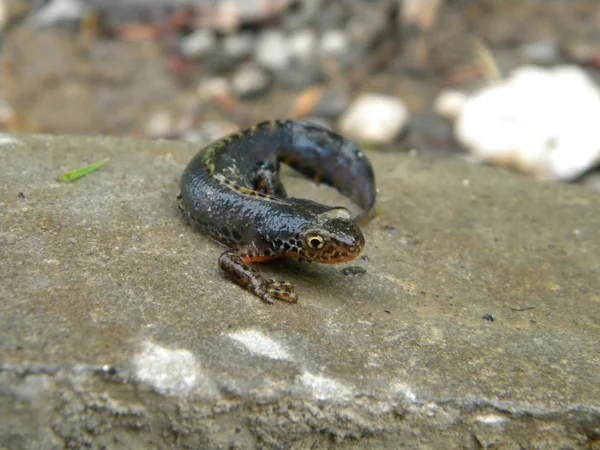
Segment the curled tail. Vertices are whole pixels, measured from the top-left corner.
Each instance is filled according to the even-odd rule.
[[[366,155],[354,142],[347,140],[338,134],[322,127],[307,122],[291,121],[285,121],[285,126],[291,138],[285,139],[287,145],[282,146],[278,152],[278,159],[318,183],[324,183],[333,187],[359,205],[364,211],[355,220],[365,221],[375,214],[376,193],[375,176],[371,165]]]

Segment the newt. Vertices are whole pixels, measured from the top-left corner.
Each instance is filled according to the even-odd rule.
[[[249,265],[282,257],[295,258],[303,262],[340,263],[356,259],[366,242],[356,221],[372,217],[376,200],[375,177],[372,167],[364,152],[354,143],[323,127],[306,122],[287,120],[275,120],[263,122],[242,131],[225,136],[199,151],[185,168],[180,182],[179,207],[191,224],[205,234],[229,248],[218,258],[218,265],[231,280],[268,303],[278,300],[295,304],[298,298],[292,282],[264,278]],[[347,208],[327,206],[304,198],[288,197],[279,176],[280,163],[284,163],[316,182],[330,185],[359,205],[364,211],[354,219]]]

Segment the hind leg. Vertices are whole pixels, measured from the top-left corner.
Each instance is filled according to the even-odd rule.
[[[280,197],[287,197],[287,194],[283,185],[279,177],[279,162],[264,161],[258,164],[254,172],[253,185],[254,189],[265,194]]]

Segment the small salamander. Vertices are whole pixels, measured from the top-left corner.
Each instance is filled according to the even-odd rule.
[[[230,248],[219,257],[219,266],[232,280],[268,303],[279,300],[296,304],[297,296],[293,283],[264,278],[250,267],[248,263],[261,262],[282,257],[294,257],[305,262],[338,263],[352,260],[358,256],[365,243],[363,234],[346,208],[326,206],[306,199],[288,197],[279,177],[280,161],[318,183],[322,182],[332,186],[362,207],[363,211],[355,220],[367,218],[373,214],[376,199],[375,178],[370,162],[357,145],[326,129],[310,123],[286,120],[263,122],[243,131],[229,135],[214,142],[197,153],[184,170],[180,183],[179,206],[191,224],[207,235]]]

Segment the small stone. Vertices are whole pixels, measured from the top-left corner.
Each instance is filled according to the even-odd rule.
[[[212,31],[204,29],[199,29],[181,39],[179,43],[181,54],[186,58],[201,58],[206,56],[212,52],[215,47],[216,41],[215,35]]]
[[[374,93],[362,94],[355,100],[341,118],[339,122],[339,128],[344,135],[359,142],[365,142],[380,145],[386,145],[392,143],[406,125],[409,115],[408,111],[404,103],[399,98]]]
[[[467,95],[459,91],[448,89],[440,92],[434,102],[433,109],[439,116],[452,121],[456,119],[460,114],[468,98]]]
[[[362,11],[360,4],[365,2],[332,1],[322,0],[321,1],[316,14],[313,20],[314,28],[320,30],[330,30],[343,27],[354,14],[360,14]],[[352,7],[348,7],[350,3],[353,3]],[[370,8],[376,10],[381,8]]]
[[[172,134],[173,126],[173,118],[171,114],[167,111],[160,111],[153,114],[148,121],[145,128],[146,134],[149,138],[159,138],[166,137]]]
[[[310,63],[306,65],[297,65],[295,64],[279,71],[275,74],[278,82],[281,86],[294,89],[304,89],[317,83],[323,80],[323,74],[319,67]]]
[[[12,131],[12,129],[15,124],[16,120],[16,116],[13,108],[4,100],[0,99],[0,130],[7,130]]]
[[[349,50],[349,43],[348,38],[342,30],[331,30],[324,33],[321,38],[319,44],[319,52],[323,58],[339,58],[347,54]]]
[[[296,118],[300,118],[305,117],[313,113],[317,104],[323,96],[324,92],[322,88],[318,87],[312,87],[302,92],[297,96],[294,104],[292,116]]]
[[[241,33],[233,33],[229,34],[223,39],[222,50],[225,55],[235,60],[240,60],[251,55],[256,42],[255,34],[247,32],[243,32]]]
[[[209,101],[216,97],[230,95],[231,89],[230,85],[227,79],[221,77],[217,77],[206,80],[200,83],[197,90],[198,96],[201,101]]]
[[[307,27],[314,26],[314,19],[322,12],[322,0],[304,0],[296,3],[295,7],[287,10],[282,16],[280,21],[280,25],[284,30],[289,31],[298,30]]]
[[[183,134],[181,138],[183,141],[196,144],[203,146],[207,145],[224,136],[234,132],[240,129],[236,125],[226,121],[213,120],[211,121],[207,121],[201,124],[197,129],[189,131]]]
[[[530,43],[529,43],[521,48],[521,52],[528,61],[534,64],[548,65],[555,64],[560,60],[560,50],[556,41],[552,40],[542,40]]]
[[[268,90],[271,84],[271,77],[264,70],[254,63],[250,62],[241,66],[232,77],[232,83],[233,93],[240,98],[247,98],[257,96],[262,94]]]
[[[600,90],[583,70],[577,66],[560,66],[550,69],[532,66],[523,66],[514,71],[503,83],[483,89],[468,99],[455,123],[455,134],[458,141],[478,159],[534,176],[540,179],[574,180],[600,163]]]
[[[317,44],[317,38],[314,32],[309,29],[304,29],[292,34],[289,39],[289,48],[290,54],[293,60],[300,63],[305,64],[311,61],[314,56]]]
[[[366,269],[363,268],[359,266],[352,266],[342,269],[342,273],[346,276],[362,276],[366,274],[367,273]]]
[[[78,22],[84,18],[89,9],[79,0],[55,0],[46,4],[32,15],[30,19],[33,24],[40,27],[47,27],[65,24],[71,25]]]
[[[255,51],[255,58],[259,65],[267,69],[275,71],[281,70],[288,66],[290,62],[290,54],[288,42],[284,35],[280,32],[275,30],[265,30],[260,36],[257,43]]]
[[[348,107],[350,103],[350,99],[347,94],[341,91],[329,90],[324,92],[317,103],[313,112],[315,115],[333,119],[339,117]]]
[[[4,31],[5,28],[9,18],[9,14],[7,2],[5,0],[1,0],[3,1],[0,1],[0,31]]]
[[[302,92],[296,99],[293,109],[293,117],[305,117],[312,114],[313,115],[330,119],[336,118],[345,111],[349,104],[349,99],[347,95],[341,91],[329,90],[325,90],[321,87],[315,87],[313,86]]]
[[[420,31],[429,31],[435,24],[440,10],[443,6],[443,1],[439,0],[404,0],[401,10],[399,12],[399,18],[403,27],[413,26],[417,26]]]

